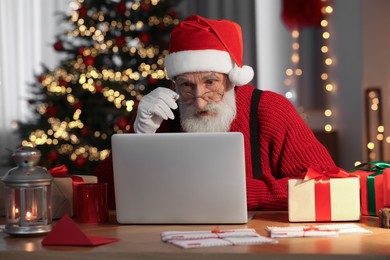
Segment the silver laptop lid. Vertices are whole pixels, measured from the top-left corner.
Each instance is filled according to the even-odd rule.
[[[160,134],[117,134],[112,137],[112,147],[117,221],[122,224],[141,223],[157,224],[162,223],[194,223],[247,223],[247,216],[244,142],[242,133],[164,133]]]

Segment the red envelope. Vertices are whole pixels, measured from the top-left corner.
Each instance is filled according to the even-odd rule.
[[[86,236],[80,229],[77,225],[69,216],[65,214],[57,223],[52,230],[41,242],[43,246],[53,245],[62,246],[60,245],[69,246],[96,246],[110,243],[120,241],[116,238],[110,238],[95,236]]]

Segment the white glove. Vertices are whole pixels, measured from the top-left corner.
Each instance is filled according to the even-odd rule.
[[[155,133],[160,126],[163,120],[174,119],[174,115],[171,109],[177,109],[178,105],[177,105],[176,101],[179,97],[179,95],[171,89],[159,87],[152,91],[141,99],[138,108],[136,119],[134,123],[134,129],[136,133]]]

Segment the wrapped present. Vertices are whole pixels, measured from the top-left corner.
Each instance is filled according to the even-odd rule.
[[[390,208],[390,168],[387,168],[383,170],[383,174],[384,192],[384,206]]]
[[[97,177],[90,175],[72,175],[68,173],[67,167],[63,165],[63,166],[56,167],[49,170],[49,172],[53,175],[54,179],[52,185],[52,211],[53,219],[59,219],[66,214],[72,217],[75,216],[76,212],[76,190],[75,188],[77,184],[84,183],[97,183]]]
[[[379,216],[379,210],[385,206],[385,204],[390,204],[390,195],[387,193],[390,193],[390,168],[390,164],[384,162],[378,161],[373,162],[369,162],[363,163],[355,167],[356,171],[353,173],[360,177],[361,195],[361,210],[363,215]],[[387,169],[386,175],[382,173]]]
[[[359,179],[356,175],[350,174],[340,169],[338,169],[333,172],[319,172],[312,168],[308,168],[307,172],[304,179],[290,179],[288,182],[288,213],[290,222],[302,222],[347,221],[355,221],[359,220],[361,215],[360,210],[360,201],[359,190],[360,186]]]

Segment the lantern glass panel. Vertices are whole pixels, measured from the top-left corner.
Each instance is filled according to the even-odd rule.
[[[6,198],[8,198],[6,203],[6,215],[7,223],[17,226],[35,226],[46,225],[51,224],[51,211],[49,208],[51,196],[51,186],[40,186],[38,187],[20,187],[22,188],[8,187],[6,189]]]

